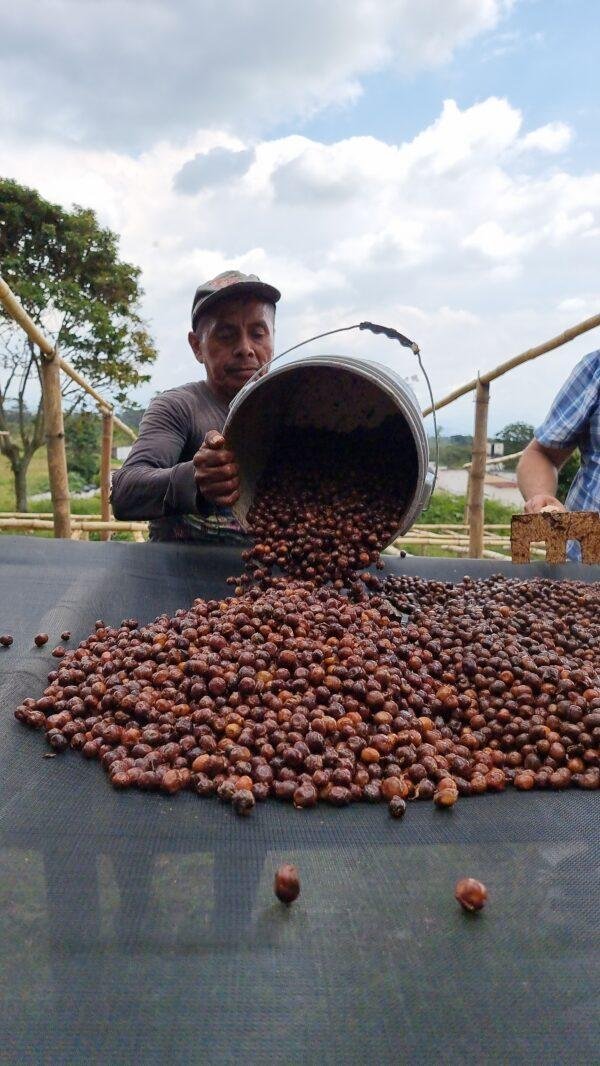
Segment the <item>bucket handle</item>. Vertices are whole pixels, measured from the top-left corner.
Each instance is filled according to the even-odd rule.
[[[244,387],[245,389],[276,361],[293,351],[313,341],[339,333],[358,329],[362,331],[367,330],[375,334],[383,335],[390,339],[398,341],[403,347],[410,348],[417,358],[422,373],[427,385],[433,416],[435,444],[435,468],[431,494],[433,493],[437,479],[439,464],[439,439],[435,405],[430,380],[422,362],[420,350],[418,344],[411,340],[394,328],[368,321],[364,321],[347,327],[341,327],[315,335],[277,354],[266,364],[258,369],[249,379]]]

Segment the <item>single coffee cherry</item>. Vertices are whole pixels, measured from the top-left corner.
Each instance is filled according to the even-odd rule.
[[[287,904],[289,904],[297,898],[300,892],[300,881],[297,867],[290,864],[285,864],[279,867],[275,875],[274,884],[274,891],[279,900]]]
[[[472,878],[463,878],[456,883],[455,890],[455,896],[463,908],[471,912],[477,911],[482,909],[486,902],[488,893],[485,885],[481,882]]]
[[[0,645],[4,647],[9,647],[13,644],[13,639],[12,635],[8,634],[0,635]]]
[[[455,786],[454,788],[445,787],[437,789],[434,795],[434,801],[436,805],[442,808],[452,806],[457,802],[458,796],[458,791]]]
[[[234,793],[231,801],[234,811],[241,816],[247,816],[252,813],[255,806],[255,799],[253,793],[248,789],[237,789]]]
[[[63,641],[67,641],[70,639],[71,635],[70,631],[65,631],[61,632],[60,639]]]
[[[48,634],[44,633],[38,633],[34,638],[34,642],[37,647],[41,647],[47,643],[49,639]]]
[[[406,810],[406,801],[399,795],[395,795],[390,799],[388,807],[390,815],[395,818],[399,818],[403,816]]]

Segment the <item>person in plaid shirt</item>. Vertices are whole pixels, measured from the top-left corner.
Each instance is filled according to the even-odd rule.
[[[568,511],[600,511],[600,349],[589,354],[578,363],[556,397],[546,418],[525,450],[517,469],[518,484],[525,501],[525,513],[536,513],[549,506]],[[556,497],[558,472],[577,447],[581,453],[581,466],[570,487],[564,507]],[[581,557],[578,542],[569,542],[569,559],[577,560]]]

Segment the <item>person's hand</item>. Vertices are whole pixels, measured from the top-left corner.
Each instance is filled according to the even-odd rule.
[[[225,438],[216,430],[207,433],[201,446],[193,458],[196,487],[201,495],[209,501],[220,506],[231,506],[239,497],[239,471],[233,453],[225,449]]]
[[[556,497],[546,494],[537,494],[526,501],[524,507],[524,513],[529,514],[538,513],[545,510],[553,510],[565,512],[566,508]]]

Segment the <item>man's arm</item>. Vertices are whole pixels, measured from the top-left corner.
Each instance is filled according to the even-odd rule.
[[[170,515],[197,512],[196,486],[193,461],[179,462],[186,443],[189,430],[189,419],[184,406],[179,399],[167,395],[154,398],[142,420],[139,436],[122,468],[113,475],[111,499],[115,518],[122,520],[154,519]]]
[[[556,498],[559,471],[574,450],[574,446],[562,448],[545,445],[534,439],[526,448],[517,466],[517,477],[519,488],[526,502],[524,507],[525,513],[536,513],[549,506],[565,511],[564,505]]]
[[[566,510],[556,497],[557,480],[559,470],[580,443],[588,427],[591,414],[597,404],[600,391],[600,361],[598,352],[591,352],[577,364],[555,398],[546,419],[535,431],[535,438],[527,447],[518,465],[517,476],[519,487],[526,501],[524,510],[527,514],[539,511],[546,505]]]

